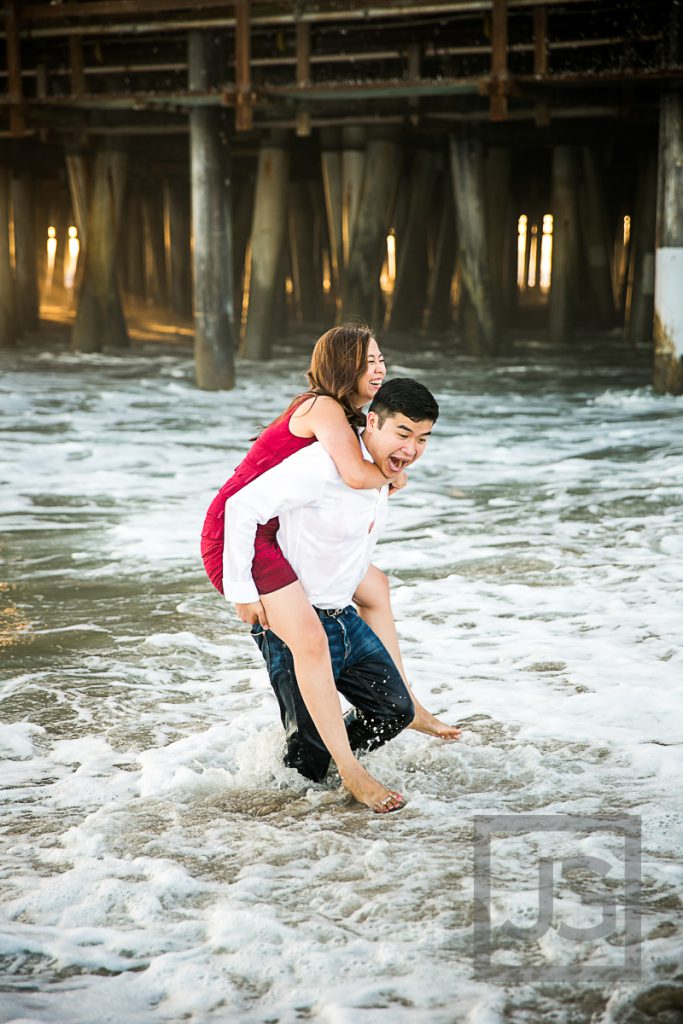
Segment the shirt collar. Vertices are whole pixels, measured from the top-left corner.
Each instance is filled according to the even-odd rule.
[[[374,462],[374,461],[365,444],[363,440],[363,435],[360,433],[359,438],[360,444],[363,457],[366,461]]]

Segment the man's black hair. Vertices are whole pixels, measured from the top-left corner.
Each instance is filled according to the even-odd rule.
[[[412,420],[418,422],[424,420],[436,422],[439,414],[439,405],[429,390],[417,381],[409,378],[395,378],[384,382],[374,397],[368,411],[377,414],[381,428],[387,417],[400,413]]]

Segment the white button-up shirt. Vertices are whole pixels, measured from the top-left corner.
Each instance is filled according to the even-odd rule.
[[[258,601],[259,595],[251,574],[256,528],[278,515],[280,523],[277,538],[283,553],[297,575],[311,603],[321,608],[340,608],[350,604],[356,588],[367,572],[377,540],[386,522],[388,487],[364,490],[351,488],[343,482],[332,459],[318,441],[295,453],[245,486],[227,500],[225,508],[225,536],[223,570],[224,593],[227,599],[239,603]],[[364,459],[371,461],[371,457],[361,442]]]

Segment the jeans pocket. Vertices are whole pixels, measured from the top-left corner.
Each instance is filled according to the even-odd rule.
[[[258,647],[268,667],[270,667],[270,655],[267,635],[267,631],[258,623],[251,628],[251,636]]]

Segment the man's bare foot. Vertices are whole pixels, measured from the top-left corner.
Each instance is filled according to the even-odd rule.
[[[457,727],[448,725],[444,723],[434,715],[424,709],[417,709],[413,720],[409,727],[410,728],[422,733],[446,740],[457,740],[460,736],[462,730]]]
[[[344,786],[351,792],[355,799],[369,807],[376,813],[387,813],[401,809],[406,803],[405,798],[399,793],[384,786],[372,777],[359,763],[358,764],[352,768],[340,773]]]

